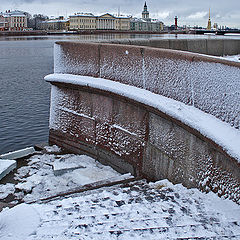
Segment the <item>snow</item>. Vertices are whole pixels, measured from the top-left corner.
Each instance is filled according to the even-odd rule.
[[[83,167],[80,160],[74,156],[72,157],[63,158],[55,160],[55,162],[53,164],[54,175],[61,175],[66,172],[80,168],[86,168],[84,167]]]
[[[49,153],[56,152],[56,153],[61,151],[61,148],[55,145],[51,146],[45,146],[44,149]]]
[[[187,105],[181,102],[153,93],[149,91],[117,82],[99,78],[67,74],[52,74],[45,77],[45,80],[52,82],[61,82],[79,85],[82,86],[87,86],[115,93],[135,100],[139,102],[153,107],[167,114],[172,117],[177,119],[189,126],[199,131],[204,136],[212,140],[220,146],[231,156],[240,162],[240,131],[210,114],[208,114],[192,106]],[[56,116],[58,107],[64,99],[64,95],[57,87],[53,86],[52,98],[54,95],[54,100],[51,105],[50,128],[57,129],[59,124],[58,119]]]
[[[16,161],[14,160],[1,160],[0,158],[0,180],[5,176],[11,171],[15,168],[16,168]]]
[[[240,54],[236,55],[234,55],[219,57],[222,59],[228,60],[231,61],[240,62]]]
[[[4,154],[0,155],[0,158],[5,159],[17,159],[25,157],[34,153],[35,153],[35,151],[34,147],[30,147],[28,148],[22,149],[12,152],[11,152]]]
[[[1,185],[0,190],[0,199],[2,199],[6,198],[9,194],[13,194],[15,190],[15,188],[14,184],[8,183],[7,184],[3,184],[5,185],[1,184],[0,187]]]
[[[45,154],[41,155],[40,154],[32,156],[29,160],[28,165],[19,168],[14,176],[14,179],[19,182],[15,185],[11,183],[4,184],[0,184],[0,199],[6,198],[9,194],[13,194],[16,200],[30,201],[56,194],[88,184],[99,181],[119,176],[120,174],[108,166],[104,166],[92,158],[84,155],[65,154],[63,155]],[[64,168],[63,162],[73,168],[66,171],[62,170],[62,176],[55,176],[53,169],[55,165],[60,172],[60,167]],[[47,148],[50,152],[57,149],[57,146]],[[74,169],[74,166],[79,166],[80,164],[83,168]]]
[[[61,73],[91,76],[98,74],[100,78],[111,79],[126,84],[146,89],[163,96],[171,98],[189,105],[192,105],[207,113],[209,113],[239,129],[240,127],[240,116],[239,112],[240,106],[240,96],[239,92],[240,86],[240,68],[236,62],[234,64],[226,61],[223,61],[217,57],[194,53],[187,53],[183,51],[160,49],[145,49],[143,54],[138,47],[134,48],[131,46],[119,46],[117,51],[110,47],[104,46],[110,51],[101,52],[100,62],[94,57],[83,56],[83,53],[73,53],[67,46],[59,44],[55,44],[54,56],[55,62],[54,73]],[[192,60],[183,58],[186,54],[190,56]]]
[[[211,193],[205,194],[196,189],[187,189],[180,184],[174,185],[167,180],[164,180],[149,184],[144,181],[137,181],[132,183],[112,186],[77,194],[72,195],[67,198],[57,199],[51,201],[26,205],[27,204],[21,204],[11,209],[6,209],[0,213],[0,240],[14,239],[23,240],[38,240],[43,239],[48,240],[53,239],[58,240],[97,239],[112,240],[117,239],[127,240],[132,239],[136,240],[145,239],[177,239],[182,238],[190,239],[194,238],[203,239],[239,239],[240,235],[240,206],[229,200],[224,200]]]
[[[3,240],[24,240],[29,236],[36,233],[35,232],[40,223],[40,218],[38,213],[35,209],[35,208],[29,205],[25,204],[21,204],[11,209],[6,209],[2,212],[0,214],[0,239]]]

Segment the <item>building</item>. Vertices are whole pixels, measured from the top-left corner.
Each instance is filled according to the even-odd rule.
[[[6,22],[5,24],[5,19],[3,15],[3,14],[0,13],[0,31],[4,31],[5,30],[5,26]]]
[[[11,11],[9,10],[2,14],[2,15],[4,19],[4,25],[2,22],[2,26],[5,25],[5,30],[14,31],[22,31],[26,29],[27,27],[27,17],[25,13],[21,11],[15,10],[16,11]]]
[[[102,30],[115,30],[116,28],[116,24],[115,20],[116,20],[115,16],[112,15],[108,13],[102,15],[98,17],[97,18],[97,29]]]
[[[149,17],[149,11],[147,9],[147,5],[145,1],[144,8],[142,14],[142,19],[143,19],[147,21],[151,21],[151,19]]]
[[[70,16],[70,30],[126,30],[124,31],[130,30],[130,21],[131,17],[119,16],[115,16],[111,14],[107,13],[99,16],[96,16],[91,13],[77,13],[74,15]]]
[[[69,29],[72,30],[96,30],[97,26],[97,17],[95,16],[91,13],[76,13],[76,14],[69,17],[70,18],[69,23],[70,21]]]
[[[156,19],[151,19],[149,16],[149,12],[147,9],[147,5],[145,1],[144,7],[142,13],[142,18],[132,18],[130,22],[130,28],[132,31],[136,31],[153,32],[159,32],[163,30],[164,26],[163,22],[160,21]]]
[[[116,26],[115,24],[116,28],[114,29],[119,30],[126,31],[130,30],[130,20],[133,18],[129,16],[120,16],[122,15],[115,17],[116,18],[115,23],[116,21]]]
[[[68,19],[64,19],[63,15],[62,17],[61,15],[59,18],[47,20],[42,22],[41,24],[41,28],[42,30],[63,31],[67,31],[69,28],[69,21]]]

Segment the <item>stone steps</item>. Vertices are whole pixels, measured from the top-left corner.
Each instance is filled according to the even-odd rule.
[[[219,220],[218,216],[204,211],[204,207],[193,201],[192,207],[200,210],[191,213],[193,208],[187,209],[186,203],[189,199],[184,196],[178,196],[177,193],[170,189],[152,189],[146,181],[142,180],[99,189],[86,192],[82,195],[72,195],[68,199],[56,200],[56,204],[53,202],[48,202],[49,205],[42,215],[42,223],[41,227],[44,231],[38,231],[38,235],[36,239],[44,239],[59,238],[59,236],[64,236],[68,239],[112,239],[122,239],[126,240],[133,239],[135,240],[142,239],[240,239],[240,222],[232,220],[231,221]]]

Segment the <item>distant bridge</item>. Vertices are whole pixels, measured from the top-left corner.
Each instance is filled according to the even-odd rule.
[[[121,172],[130,172],[135,175],[145,177],[150,180],[156,180],[166,178],[175,183],[181,183],[188,187],[196,187],[205,191],[211,190],[222,196],[229,197],[240,204],[240,68],[240,64],[198,54],[173,50],[148,47],[104,43],[58,42],[55,46],[55,59],[54,74],[48,76],[44,79],[52,83],[49,144],[56,144],[73,152],[90,155],[102,162],[110,165]]]

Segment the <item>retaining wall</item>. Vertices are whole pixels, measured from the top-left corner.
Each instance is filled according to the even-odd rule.
[[[168,179],[174,183],[181,183],[185,186],[190,187],[196,187],[202,190],[207,191],[211,190],[217,193],[221,196],[227,197],[239,203],[240,203],[240,163],[231,157],[219,146],[210,139],[205,137],[197,131],[164,113],[150,106],[112,92],[90,87],[76,85],[65,83],[52,82],[52,87],[50,129],[49,140],[49,144],[56,144],[75,153],[85,154],[90,155],[104,164],[109,165],[121,173],[130,172],[136,176],[141,176],[151,180]]]
[[[239,129],[240,125],[240,63],[203,56],[197,54],[165,49],[159,49],[147,47],[123,45],[92,43],[59,42],[55,46],[55,73],[64,73],[82,75],[104,78],[145,89],[150,91],[176,100],[195,107],[207,113],[209,113]]]
[[[235,55],[240,54],[240,39],[203,39],[170,39],[152,38],[150,39],[127,39],[113,40],[107,41],[108,43],[123,44],[131,45],[144,46],[159,48],[179,50],[191,52],[217,56]]]
[[[147,104],[111,91],[101,89],[100,82],[98,88],[76,83],[62,83],[55,81],[51,81],[52,85],[50,129],[49,140],[50,144],[56,144],[73,152],[88,154],[122,172],[131,172],[136,175],[145,177],[151,180],[167,178],[174,183],[182,183],[188,187],[195,187],[207,191],[211,190],[223,196],[229,197],[240,204],[240,164],[211,138],[207,138],[197,130],[177,119]],[[169,97],[186,104],[192,105],[227,122],[235,127],[238,132],[240,103],[239,88],[240,64],[178,51],[131,46],[93,43],[76,43],[60,42],[55,45],[55,73],[89,76],[104,78],[145,89],[155,93]]]

